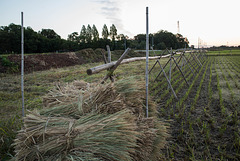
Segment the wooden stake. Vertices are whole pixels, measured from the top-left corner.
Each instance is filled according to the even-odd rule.
[[[122,55],[117,61],[114,65],[114,66],[110,68],[107,74],[103,79],[101,83],[102,84],[110,77],[114,74],[113,73],[121,63],[125,56],[129,53],[130,49],[131,48],[127,48],[123,54]],[[111,64],[110,62],[109,64]]]

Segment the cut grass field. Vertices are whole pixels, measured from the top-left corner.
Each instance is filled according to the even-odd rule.
[[[175,100],[171,92],[168,88],[165,78],[161,78],[159,82],[155,83],[150,81],[151,88],[150,93],[155,99],[158,104],[159,116],[162,119],[171,124],[171,137],[164,151],[164,158],[171,160],[236,160],[240,158],[240,105],[240,73],[240,50],[232,50],[232,56],[225,56],[230,51],[220,51],[223,56],[210,56],[203,64],[203,68],[194,63],[199,72],[192,73],[187,67],[182,69],[190,85],[188,87],[178,71],[172,73],[172,83],[179,100]],[[75,80],[83,80],[90,83],[99,82],[104,77],[107,72],[105,71],[90,76],[85,72],[89,68],[103,63],[92,63],[90,64],[80,65],[31,73],[24,76],[25,96],[25,108],[32,111],[34,108],[41,109],[43,105],[43,101],[42,97],[45,95],[58,84],[63,84],[72,82]],[[21,128],[21,98],[20,75],[12,74],[0,74],[0,160],[7,160],[13,153],[12,143],[17,131]],[[121,65],[115,72],[116,80],[134,76],[137,81],[145,79],[145,62],[141,61]],[[210,55],[219,55],[219,51],[208,53]],[[165,64],[168,59],[161,59],[161,64]],[[150,78],[155,76],[160,71],[156,70]],[[149,68],[153,65],[155,61],[150,61]]]

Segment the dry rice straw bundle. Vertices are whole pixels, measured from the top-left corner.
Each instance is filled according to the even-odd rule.
[[[111,160],[115,161],[120,160],[158,160],[160,150],[165,144],[168,136],[166,126],[155,117],[147,118],[144,117],[144,87],[143,83],[136,83],[134,77],[129,79],[121,80],[114,84],[98,85],[91,85],[81,81],[76,81],[63,87],[59,86],[44,97],[45,103],[45,107],[37,113],[30,113],[24,120],[25,129],[19,132],[14,144],[16,151],[16,160],[107,160]],[[154,110],[157,106],[150,101],[150,105]]]
[[[114,84],[101,85],[95,86],[90,88],[89,86],[83,90],[83,88],[77,88],[74,84],[70,84],[64,87],[58,86],[57,85],[57,89],[52,90],[51,92],[44,97],[45,107],[40,113],[42,115],[60,116],[64,116],[76,118],[79,118],[80,116],[93,111],[100,113],[114,113],[126,108],[125,105],[119,93],[115,89]],[[74,82],[77,83],[77,81]]]
[[[101,113],[105,112],[110,113],[114,113],[120,110],[127,108],[131,110],[136,116],[141,117],[145,117],[144,107],[145,97],[144,82],[136,82],[133,78],[129,78],[120,80],[113,84],[100,85],[92,84],[91,85],[83,81],[76,81],[63,87],[58,85],[56,89],[51,90],[43,99],[45,108],[43,109],[41,114],[54,114],[54,115],[66,113],[67,116],[77,115],[76,117],[85,113],[92,111],[97,111]],[[48,108],[52,106],[54,108]]]
[[[32,113],[26,116],[24,120],[25,129],[18,132],[17,138],[14,143],[16,155],[16,160],[72,160],[69,158],[74,158],[74,160],[132,160],[132,155],[134,155],[137,145],[136,141],[140,133],[136,131],[137,126],[129,110],[124,110],[113,114],[94,114],[90,113],[77,120],[61,117],[47,117]]]

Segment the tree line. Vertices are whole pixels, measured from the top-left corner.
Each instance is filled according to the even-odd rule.
[[[136,35],[133,39],[129,39],[127,35],[122,34],[118,34],[116,26],[113,23],[108,30],[107,24],[104,24],[101,33],[101,37],[95,25],[88,25],[87,26],[83,25],[80,32],[74,32],[68,35],[68,39],[64,39],[59,35],[52,29],[43,29],[37,32],[30,27],[24,27],[24,49],[25,53],[35,53],[58,52],[75,51],[87,48],[105,48],[108,44],[111,48],[111,50],[123,50],[127,47],[134,49],[145,49],[146,45],[146,34],[140,34]],[[21,26],[11,23],[9,26],[0,26],[0,54],[21,53]],[[149,35],[150,45],[153,45],[154,48],[159,50],[173,47],[173,49],[188,47],[189,41],[180,34],[174,34],[170,32],[163,30],[158,31],[160,32],[154,33]]]

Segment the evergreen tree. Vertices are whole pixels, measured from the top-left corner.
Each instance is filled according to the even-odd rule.
[[[52,29],[41,29],[43,30],[39,33],[42,35],[47,38],[52,39],[60,39],[61,37]]]
[[[87,33],[85,25],[83,25],[81,30],[79,38],[80,40],[80,42],[85,43],[86,41],[87,34],[85,33]]]
[[[78,42],[79,38],[78,33],[76,32],[74,32],[69,35],[68,36],[68,40],[75,42]]]
[[[102,30],[102,37],[103,39],[107,39],[109,35],[108,29],[105,23]]]
[[[110,28],[110,35],[112,39],[113,43],[115,40],[115,38],[117,34],[117,30],[114,24],[112,24],[112,26]]]
[[[92,31],[93,41],[95,42],[99,40],[99,34],[97,29],[95,25],[93,23]]]
[[[87,43],[90,43],[92,40],[92,29],[90,25],[88,24],[86,31],[86,39]]]

